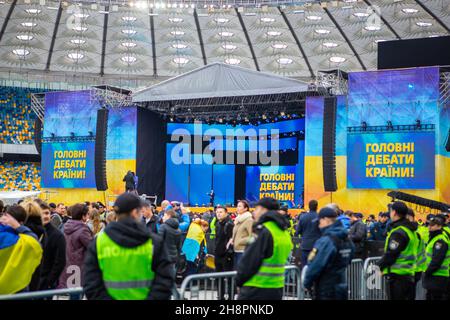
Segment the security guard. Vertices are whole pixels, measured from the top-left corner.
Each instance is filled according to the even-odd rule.
[[[103,300],[142,300],[146,299],[163,300],[170,299],[171,293],[174,283],[174,274],[167,250],[159,236],[149,232],[141,221],[140,210],[142,203],[139,197],[131,193],[124,193],[117,198],[114,205],[114,209],[118,217],[118,221],[109,223],[106,227],[89,246],[86,255],[84,269],[85,274],[83,288],[88,299]]]
[[[237,273],[236,283],[240,290],[238,300],[281,300],[285,281],[285,266],[288,260],[289,255],[293,247],[291,238],[288,232],[289,223],[285,217],[278,212],[280,207],[278,201],[272,198],[263,198],[256,204],[254,215],[256,221],[255,228],[256,238],[246,249],[239,263]]]
[[[418,227],[407,219],[408,209],[404,202],[396,201],[390,206],[391,230],[387,237],[385,245],[385,252],[378,264],[387,280],[387,291],[388,299],[393,300],[415,300],[415,276],[417,265],[417,259],[419,252],[419,239],[416,231]]]
[[[354,246],[348,237],[348,232],[343,226],[341,222],[337,220],[337,212],[331,208],[325,207],[320,210],[318,215],[319,221],[319,227],[321,232],[321,236],[315,243],[313,248],[308,257],[308,262],[304,280],[304,286],[306,290],[312,293],[313,299],[320,300],[344,300],[348,299],[348,287],[346,279],[346,273],[347,267],[351,262],[354,252]]]
[[[442,229],[446,234],[449,239],[450,239],[450,212],[446,212],[442,214],[445,219],[445,223]]]
[[[426,248],[426,264],[427,266],[424,277],[424,282],[423,287],[427,290],[426,295],[426,300],[446,300],[446,294],[449,278],[449,266],[450,260],[449,239],[443,230],[445,223],[445,219],[443,215],[438,215],[430,220],[429,226],[430,236],[430,240]]]
[[[419,225],[415,220],[415,215],[414,211],[410,208],[408,208],[407,218],[411,223],[417,227],[416,233],[418,238],[418,249],[416,265],[415,278],[415,293],[418,284],[422,278],[423,273],[426,269],[426,256],[425,249],[428,241],[429,235],[428,228],[424,226]],[[420,301],[424,297],[417,297]],[[415,296],[416,297],[416,293]]]
[[[284,205],[280,207],[279,213],[283,215],[287,218],[289,222],[289,226],[288,231],[291,236],[292,237],[293,237],[295,233],[295,229],[294,222],[292,218],[289,214],[289,209],[287,205]]]

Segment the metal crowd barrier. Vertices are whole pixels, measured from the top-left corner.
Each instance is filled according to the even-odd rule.
[[[235,279],[237,274],[236,270],[228,272],[220,272],[197,274],[186,277],[182,283],[179,291],[174,288],[172,295],[172,300],[219,300],[219,293],[223,292],[223,298],[230,300],[236,300],[237,295]],[[371,257],[364,261],[360,259],[354,259],[347,269],[347,278],[349,294],[349,300],[387,300],[386,289],[386,282],[379,269],[376,263],[381,257]],[[303,281],[307,266],[302,269],[294,265],[285,265],[285,285],[283,289],[283,300],[308,300],[312,298],[305,291],[303,285]],[[9,295],[0,295],[0,300],[17,300],[46,299],[57,300],[61,299],[66,300],[78,300],[83,299],[83,289],[79,287],[69,289],[51,290],[21,293]],[[422,280],[417,284],[416,299],[420,300],[424,299],[425,292],[422,286]]]
[[[227,298],[229,300],[235,300],[237,296],[236,285],[235,280],[237,273],[236,271],[231,271],[227,272],[221,272],[209,273],[190,275],[184,279],[181,285],[179,296],[181,300],[219,300],[219,294],[223,292],[223,298]],[[301,285],[301,275],[300,270],[297,266],[291,265],[287,265],[285,268],[286,275],[285,285],[283,289],[283,300],[296,300],[300,299],[302,294]]]
[[[364,263],[363,259],[353,259],[350,265],[348,266],[346,274],[347,278],[348,288],[349,292],[348,297],[349,300],[361,300],[362,296],[362,290],[363,282],[362,278]]]
[[[7,295],[0,295],[0,300],[37,300],[41,299],[54,300],[81,300],[83,297],[83,288],[77,286],[76,288],[49,290],[31,292],[27,292],[15,294]]]
[[[370,257],[372,258],[367,258],[364,262],[361,287],[362,296],[362,300],[387,300],[386,289],[386,281],[381,273],[379,268],[376,264],[381,257]]]

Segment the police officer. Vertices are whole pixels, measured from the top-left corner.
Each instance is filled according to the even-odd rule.
[[[391,230],[386,239],[385,248],[385,252],[378,264],[386,278],[387,282],[387,291],[388,299],[393,300],[415,300],[415,276],[417,264],[417,259],[419,252],[419,240],[416,231],[418,227],[407,219],[408,209],[404,202],[396,201],[390,206]]]
[[[351,262],[354,252],[354,246],[348,237],[348,232],[344,227],[341,222],[337,220],[338,215],[336,211],[326,206],[319,211],[319,227],[321,232],[321,236],[315,243],[313,248],[308,257],[308,262],[304,280],[304,286],[306,290],[312,293],[313,299],[322,300],[346,300],[348,297],[348,287],[346,279],[346,271],[347,267]]]
[[[285,281],[285,266],[288,260],[289,255],[293,247],[290,235],[287,230],[289,227],[289,223],[285,217],[278,212],[280,208],[278,201],[272,198],[263,198],[256,204],[254,215],[256,221],[254,229],[256,237],[250,245],[246,249],[239,263],[237,273],[236,283],[240,290],[238,300],[281,300]]]
[[[295,232],[295,228],[293,219],[292,218],[289,214],[289,209],[287,205],[282,205],[280,208],[279,213],[287,218],[289,222],[289,226],[288,231],[292,238],[293,235],[294,237]]]
[[[424,280],[423,287],[427,290],[426,295],[426,300],[446,300],[446,294],[449,278],[449,264],[450,262],[449,239],[443,230],[445,223],[445,219],[441,214],[429,220],[430,241],[426,247],[426,270],[424,276]]]
[[[426,270],[426,258],[425,249],[428,241],[429,235],[428,228],[424,226],[419,225],[415,220],[415,215],[414,211],[410,208],[408,208],[407,219],[417,228],[415,232],[416,232],[418,239],[418,250],[416,263],[415,280],[415,289],[417,289],[417,286],[421,279],[424,271]],[[417,296],[418,300],[423,300],[423,297],[418,297]],[[418,292],[415,290],[416,293]]]
[[[161,300],[170,299],[174,281],[174,274],[167,250],[159,236],[149,232],[141,220],[140,209],[142,205],[141,199],[132,193],[124,193],[117,198],[114,205],[114,210],[118,217],[117,222],[110,222],[103,232],[99,233],[96,239],[92,241],[86,253],[84,269],[84,291],[88,299],[105,300],[139,300],[150,299]]]

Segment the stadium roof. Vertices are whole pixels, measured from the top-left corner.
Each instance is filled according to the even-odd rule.
[[[300,81],[238,67],[216,62],[160,83],[138,92],[133,95],[133,102],[161,101],[176,100],[199,99],[217,97],[229,97],[259,95],[292,93],[297,92],[303,92],[308,90],[308,84]]]
[[[445,0],[349,0],[295,5],[259,6],[193,7],[166,1],[164,6],[149,5],[142,1],[112,1],[113,5],[92,3],[74,3],[49,0],[0,0],[0,73],[18,72],[22,74],[29,72],[36,72],[43,77],[52,74],[72,75],[109,80],[102,82],[118,86],[118,79],[140,79],[138,86],[147,86],[151,83],[167,79],[215,62],[220,62],[298,79],[310,79],[319,70],[340,69],[344,71],[373,70],[377,64],[377,43],[381,41],[449,35],[450,21],[450,7]]]

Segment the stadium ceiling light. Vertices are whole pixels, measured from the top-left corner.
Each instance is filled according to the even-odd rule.
[[[224,50],[229,51],[233,51],[238,48],[237,47],[237,46],[232,44],[223,44],[222,47]]]
[[[173,30],[175,31],[171,31],[170,34],[174,36],[182,36],[186,33],[184,31],[178,30]]]
[[[120,44],[124,47],[129,48],[133,48],[137,46],[137,44],[133,42],[123,42]]]
[[[240,60],[236,58],[227,58],[226,60],[225,58],[225,62],[226,64],[235,65],[240,64],[241,60]]]
[[[377,43],[386,41],[388,40],[382,39],[377,39],[373,42]]]
[[[224,18],[218,18],[214,19],[215,21],[216,22],[219,24],[224,24],[230,21],[228,20],[230,19]]]
[[[31,28],[37,26],[37,23],[31,22],[23,22],[20,24],[24,27]]]
[[[322,45],[327,48],[333,48],[338,46],[338,44],[334,42],[324,42]]]
[[[293,60],[289,58],[280,58],[276,60],[278,61],[277,62],[282,65],[286,65],[294,63],[293,62]]]
[[[266,23],[271,23],[275,22],[275,19],[270,17],[262,17],[260,20],[261,22]]]
[[[35,8],[31,8],[24,10],[29,14],[36,15],[42,12],[40,11],[42,10]]]
[[[21,35],[17,35],[16,38],[22,41],[29,41],[33,39],[34,37],[32,35],[24,34],[19,34]]]
[[[172,44],[172,47],[176,49],[186,49],[188,46],[186,44],[178,43],[174,43],[176,44]]]
[[[218,35],[222,37],[231,37],[235,34],[234,33],[227,31],[222,31],[221,33],[220,31]]]
[[[355,12],[354,11],[353,16],[360,18],[364,18],[369,16],[369,13],[365,12]]]
[[[131,64],[137,61],[137,58],[133,56],[126,55],[126,56],[121,57],[121,60],[126,63],[129,64]]]
[[[80,19],[85,19],[89,17],[89,14],[83,13],[74,13],[73,16]]]
[[[72,52],[67,55],[67,56],[71,59],[75,61],[76,61],[80,60],[84,58],[84,55],[80,53],[76,52]]]
[[[77,32],[85,32],[88,28],[84,26],[74,26],[72,29]]]
[[[318,34],[329,34],[331,31],[327,29],[317,29],[314,31]]]
[[[278,43],[274,43],[276,44],[272,44],[272,48],[277,49],[286,49],[287,47],[287,45],[286,44]]]
[[[404,8],[403,7],[402,12],[408,14],[413,14],[418,12],[420,10],[413,8]]]
[[[380,26],[372,25],[368,25],[364,27],[365,30],[370,31],[377,31],[381,29],[381,27]]]
[[[310,15],[305,18],[311,21],[318,21],[322,20],[322,17],[320,16],[314,15]]]
[[[86,40],[82,39],[72,39],[69,41],[73,44],[80,45],[86,43]]]
[[[123,29],[121,32],[128,35],[133,35],[137,33],[137,31],[132,29]]]
[[[175,63],[179,65],[184,65],[188,63],[189,61],[189,59],[182,57],[176,57],[178,58],[174,58],[173,61]]]
[[[416,22],[416,25],[420,27],[428,27],[432,26],[432,23],[430,22],[418,21],[420,22]]]
[[[279,31],[270,31],[266,32],[266,34],[267,36],[276,37],[280,36],[282,33]]]
[[[137,20],[137,18],[133,16],[123,16],[121,19],[126,22],[133,22]]]
[[[16,55],[20,57],[25,57],[25,56],[30,54],[30,51],[25,49],[14,49],[12,52]]]
[[[346,61],[347,60],[343,57],[337,56],[332,56],[334,57],[330,57],[329,60],[334,63],[341,63]]]
[[[183,19],[181,18],[176,17],[174,18],[169,18],[168,20],[172,23],[179,23],[183,22]]]
[[[358,1],[359,0],[344,0],[345,3],[354,3]]]

